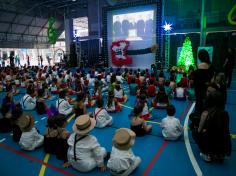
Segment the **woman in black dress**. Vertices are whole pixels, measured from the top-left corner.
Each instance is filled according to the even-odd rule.
[[[200,115],[202,113],[204,106],[205,97],[207,85],[205,84],[211,82],[211,80],[214,75],[214,71],[211,65],[209,54],[206,50],[203,49],[198,52],[198,57],[201,62],[198,66],[197,70],[194,73],[194,80],[195,90],[196,100],[195,113],[199,114]]]

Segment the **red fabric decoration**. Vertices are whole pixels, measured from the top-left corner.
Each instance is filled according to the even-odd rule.
[[[112,63],[115,65],[119,66],[128,65],[132,64],[132,58],[126,55],[126,53],[128,49],[129,45],[129,41],[123,40],[119,40],[121,41],[112,42],[111,49],[112,59]]]

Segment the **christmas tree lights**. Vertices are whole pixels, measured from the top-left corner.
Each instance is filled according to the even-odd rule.
[[[177,66],[182,67],[180,68],[184,68],[185,71],[188,71],[190,65],[194,66],[195,68],[195,64],[193,56],[192,47],[191,42],[189,37],[186,37],[184,41],[183,46],[180,53],[180,57],[179,55]]]

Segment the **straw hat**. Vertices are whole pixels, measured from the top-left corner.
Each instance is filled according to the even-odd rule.
[[[114,136],[112,141],[114,146],[118,149],[123,150],[127,150],[133,146],[135,137],[136,136],[134,132],[132,130],[125,128],[121,128],[117,130],[116,131],[116,132]]]
[[[34,126],[34,119],[32,115],[30,114],[23,114],[18,120],[18,124],[22,132],[27,132],[31,130]]]
[[[94,128],[96,123],[95,119],[89,117],[89,115],[85,114],[87,115],[82,115],[78,117],[77,118],[74,123],[73,127],[72,127],[74,132],[79,134],[80,135],[84,135],[88,133]]]

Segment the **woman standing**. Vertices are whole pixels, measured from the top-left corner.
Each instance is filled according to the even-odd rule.
[[[199,64],[197,69],[194,73],[194,80],[195,90],[196,100],[195,113],[199,114],[200,115],[202,113],[204,106],[205,95],[207,86],[206,87],[206,83],[210,82],[214,74],[214,71],[211,65],[209,54],[206,50],[203,49],[198,52],[198,57],[201,63]]]

